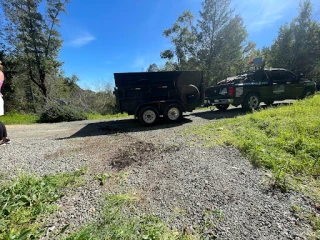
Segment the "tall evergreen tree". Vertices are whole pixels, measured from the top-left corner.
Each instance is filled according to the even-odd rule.
[[[236,15],[234,9],[231,8],[231,0],[205,0],[202,4],[202,11],[200,11],[200,18],[198,21],[198,58],[203,66],[209,83],[213,83],[222,78],[232,74],[232,68],[241,62],[244,51],[248,48],[246,43],[247,33],[242,18],[238,15]]]
[[[314,72],[315,68],[319,65],[320,59],[320,23],[312,19],[312,15],[313,11],[311,1],[309,0],[300,1],[299,8],[299,15],[290,23],[280,27],[278,35],[270,49],[270,62],[273,67],[281,67],[289,69],[295,72],[303,72],[308,75]]]
[[[47,75],[57,73],[58,67],[62,65],[57,59],[62,42],[60,35],[56,28],[59,26],[59,15],[65,11],[65,6],[70,0],[46,0],[46,9],[44,14],[39,11],[40,4],[43,2],[40,0],[0,0],[0,3],[3,8],[5,16],[7,20],[7,26],[5,27],[6,35],[5,41],[11,49],[14,56],[19,59],[20,63],[24,66],[26,76],[28,76],[28,80],[36,85],[45,99],[47,99],[48,95],[47,80]]]

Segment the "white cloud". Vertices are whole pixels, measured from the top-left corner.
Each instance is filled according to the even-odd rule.
[[[255,31],[259,31],[264,28],[273,26],[277,21],[285,17],[286,11],[292,10],[292,6],[297,6],[296,1],[294,0],[287,0],[283,1],[279,0],[262,0],[264,1],[249,0],[245,1],[241,0],[241,2],[236,1],[236,6],[238,10],[240,10],[241,15],[242,15],[249,30]]]
[[[85,33],[77,37],[73,40],[70,43],[71,46],[76,47],[81,47],[90,43],[91,41],[95,40],[95,37],[93,36],[89,33]]]

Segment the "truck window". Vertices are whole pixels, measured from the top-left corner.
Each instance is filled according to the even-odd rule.
[[[284,81],[284,80],[281,75],[280,72],[281,71],[272,71],[268,74],[270,74],[271,78],[274,83],[283,83]]]
[[[281,74],[283,79],[287,81],[293,81],[297,78],[296,77],[293,73],[286,71],[282,71]]]
[[[253,81],[260,82],[266,81],[267,79],[267,77],[264,71],[260,70],[256,71],[258,72],[255,72],[252,78],[253,78]]]

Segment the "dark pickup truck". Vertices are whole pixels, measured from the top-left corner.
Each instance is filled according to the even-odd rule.
[[[169,71],[167,72],[141,72],[119,73],[114,73],[115,85],[114,93],[116,97],[116,103],[119,111],[128,113],[129,115],[133,115],[145,125],[152,125],[156,123],[162,115],[168,122],[177,122],[181,120],[183,116],[183,112],[190,112],[203,103],[203,73],[200,71]]]
[[[237,106],[241,105],[244,110],[254,110],[258,108],[261,102],[270,105],[275,101],[279,101],[289,99],[301,99],[314,94],[316,89],[316,84],[312,81],[300,77],[288,70],[279,68],[271,68],[248,73],[228,78],[219,82],[216,86],[212,86],[205,89],[205,106],[215,106],[220,110],[226,110],[230,105]]]

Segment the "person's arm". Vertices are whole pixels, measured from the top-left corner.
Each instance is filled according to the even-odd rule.
[[[3,84],[4,80],[4,75],[2,71],[0,71],[0,90],[1,92],[1,88]]]

